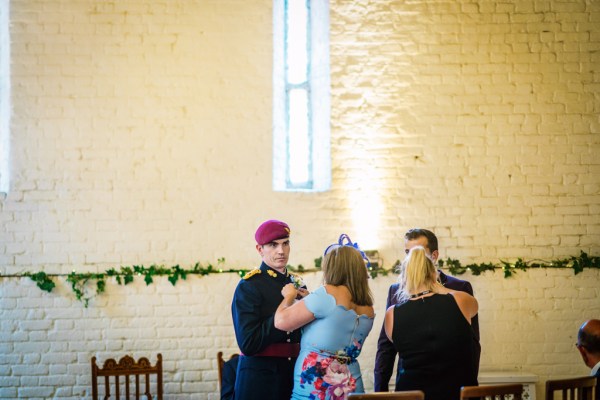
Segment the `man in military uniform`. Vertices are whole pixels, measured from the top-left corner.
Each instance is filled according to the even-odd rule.
[[[232,306],[232,315],[236,338],[241,354],[237,371],[234,394],[236,400],[276,400],[289,399],[292,393],[294,365],[300,349],[300,330],[289,332],[279,330],[274,327],[274,314],[282,299],[281,290],[286,284],[298,281],[297,277],[286,270],[290,251],[290,229],[286,223],[276,220],[268,220],[261,224],[255,233],[256,247],[262,259],[261,266],[247,273],[239,283],[235,291]],[[304,296],[308,293],[304,287],[298,291]]]

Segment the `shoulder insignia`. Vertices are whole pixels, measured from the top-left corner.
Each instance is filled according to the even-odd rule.
[[[267,272],[271,277],[275,278],[277,277],[277,273],[270,269],[268,269]]]
[[[256,275],[261,273],[261,270],[258,268],[256,268],[246,273],[243,277],[244,280],[246,280]]]

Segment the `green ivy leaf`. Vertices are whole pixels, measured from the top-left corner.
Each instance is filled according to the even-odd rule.
[[[321,255],[321,257],[314,259],[315,268],[318,270],[322,269],[321,268],[322,262],[323,257]]]
[[[42,282],[38,282],[37,285],[40,289],[47,292],[51,292],[54,288],[55,287],[55,283],[53,281],[49,280],[46,280]]]
[[[127,274],[123,276],[124,280],[124,284],[126,285],[134,281],[134,277],[132,273],[131,274]]]
[[[144,280],[147,286],[154,282],[151,274],[149,273],[144,276]]]
[[[453,275],[461,275],[465,273],[467,268],[463,267],[462,267],[461,263],[457,260],[449,258],[446,259],[446,264],[448,264],[449,268],[449,272]]]
[[[583,263],[582,263],[578,260],[574,260],[573,262],[573,266],[574,274],[576,275],[581,272],[583,271]]]
[[[97,289],[96,293],[99,294],[105,292],[106,282],[104,279],[98,279],[96,285],[97,285]]]
[[[524,261],[520,258],[518,258],[514,265],[514,268],[522,270],[525,270],[528,266],[527,262]]]
[[[41,271],[34,274],[25,274],[25,276],[29,276],[36,284],[40,289],[47,292],[51,292],[55,286],[55,284],[49,276],[45,272]]]

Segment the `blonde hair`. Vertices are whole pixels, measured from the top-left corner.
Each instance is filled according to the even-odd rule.
[[[437,285],[437,272],[433,263],[427,255],[425,248],[421,246],[415,246],[410,250],[408,255],[401,264],[399,278],[399,289],[397,293],[398,298],[401,303],[410,299],[411,294],[415,294],[419,287],[425,286],[426,290],[434,292]]]
[[[368,271],[362,256],[358,250],[350,246],[341,246],[328,251],[324,258],[322,265],[324,283],[336,286],[344,286],[348,288],[352,297],[352,301],[356,304],[362,306],[373,306],[373,296],[368,283],[369,276]]]

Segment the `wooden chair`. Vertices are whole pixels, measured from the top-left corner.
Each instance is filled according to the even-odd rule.
[[[596,387],[596,378],[591,376],[586,377],[581,377],[568,379],[552,380],[548,380],[546,383],[546,400],[553,400],[556,391],[561,391],[561,400],[593,400],[594,398]]]
[[[117,362],[113,359],[107,359],[100,369],[96,363],[96,357],[92,357],[91,363],[92,373],[92,400],[99,400],[99,392],[98,377],[104,377],[104,395],[103,399],[110,399],[112,394],[111,387],[114,389],[115,398],[120,399],[121,390],[125,391],[125,399],[129,400],[132,390],[129,384],[134,384],[135,400],[140,399],[140,396],[146,396],[145,398],[149,400],[163,400],[162,364],[162,356],[159,352],[155,366],[152,366],[148,358],[142,357],[136,362],[132,357],[127,355],[123,357]],[[156,376],[155,383],[151,386],[151,374]],[[144,388],[140,384],[140,376],[144,376]],[[123,382],[120,381],[120,377],[124,377]],[[133,382],[130,382],[130,377],[133,377]],[[156,391],[151,391],[152,386]],[[152,393],[156,393],[154,397]]]
[[[224,366],[226,361],[223,357],[223,352],[219,351],[217,354],[218,377],[218,388],[220,393],[222,390],[223,382]],[[229,360],[233,360],[235,358],[239,356],[239,354],[237,353],[233,353],[229,358]]]
[[[379,392],[366,394],[362,394],[352,393],[348,395],[348,400],[425,400],[424,393],[421,391],[402,391],[400,392]]]
[[[511,398],[514,400],[522,400],[523,386],[522,384],[499,384],[497,385],[471,386],[465,386],[461,388],[460,399],[483,398],[489,397],[493,400],[498,396],[501,399],[507,399]]]

